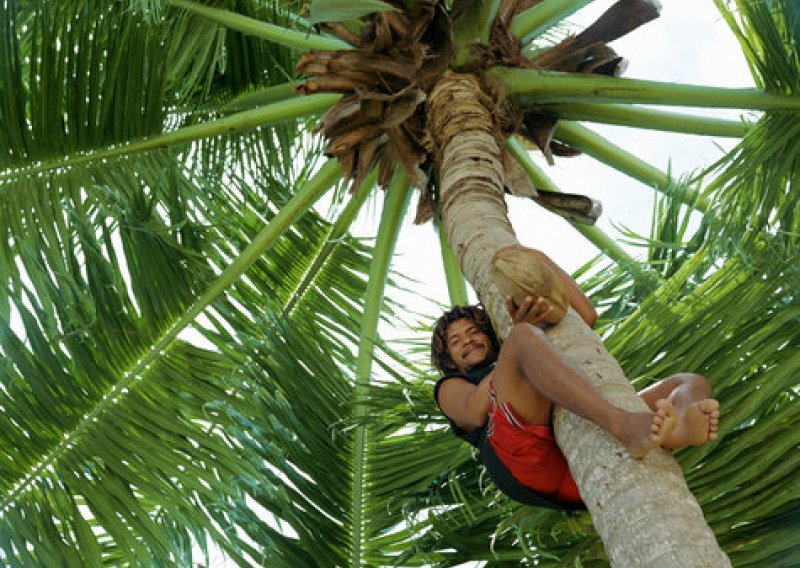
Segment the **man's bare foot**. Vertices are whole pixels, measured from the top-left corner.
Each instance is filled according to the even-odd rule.
[[[677,417],[672,403],[665,398],[656,402],[656,412],[630,413],[628,426],[619,439],[626,447],[633,458],[638,459],[643,459],[651,449],[664,444],[670,437],[677,424]]]
[[[676,405],[677,418],[677,424],[671,434],[661,445],[667,448],[677,448],[689,445],[699,445],[716,439],[719,419],[719,403],[714,399],[704,399],[682,405]]]
[[[663,399],[655,402],[656,411],[650,431],[653,444],[658,445],[663,445],[671,436],[674,430],[678,425],[678,417],[671,401]]]

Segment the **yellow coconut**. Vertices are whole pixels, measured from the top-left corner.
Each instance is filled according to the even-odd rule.
[[[526,297],[541,298],[552,307],[545,318],[546,323],[557,324],[565,315],[568,305],[567,295],[562,282],[551,268],[540,259],[534,251],[520,247],[508,247],[498,250],[493,256],[490,267],[492,278],[503,296],[511,296],[516,304],[520,305]]]

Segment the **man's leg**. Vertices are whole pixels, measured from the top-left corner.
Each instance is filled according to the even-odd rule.
[[[665,400],[655,401],[653,412],[631,412],[615,406],[604,398],[587,377],[554,347],[541,330],[531,324],[515,324],[501,349],[492,379],[499,403],[508,402],[523,421],[530,424],[548,424],[553,402],[599,425],[625,445],[633,457],[641,459],[654,447],[668,440],[676,422],[674,412],[670,403]]]
[[[699,445],[716,439],[719,419],[719,402],[712,398],[710,383],[703,376],[691,373],[681,373],[666,378],[641,391],[639,394],[652,410],[659,400],[667,399],[674,407],[677,418],[677,424],[673,431],[661,445],[668,448],[676,448],[688,445]]]

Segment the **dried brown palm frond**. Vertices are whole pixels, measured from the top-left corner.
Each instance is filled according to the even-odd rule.
[[[544,208],[569,220],[584,224],[594,224],[602,212],[602,207],[600,202],[580,194],[556,192],[535,187],[531,179],[514,156],[506,150],[503,154],[504,183],[506,192],[518,197],[529,198]]]
[[[427,184],[427,177],[421,167],[427,155],[422,143],[424,132],[424,111],[421,107],[428,91],[447,67],[450,46],[448,17],[442,5],[434,0],[418,2],[413,11],[404,13],[393,12],[375,14],[363,27],[353,50],[307,52],[297,64],[298,71],[313,77],[297,88],[300,93],[339,92],[346,94],[321,120],[318,130],[330,141],[325,152],[340,159],[345,178],[352,180],[351,188],[356,188],[370,169],[377,164],[379,171],[379,183],[386,184],[396,164],[400,164],[409,175],[411,184],[421,189]]]

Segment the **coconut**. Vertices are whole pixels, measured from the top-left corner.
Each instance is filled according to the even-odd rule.
[[[552,308],[546,313],[545,321],[550,324],[557,324],[564,316],[568,306],[568,301],[566,291],[562,282],[551,268],[540,259],[534,251],[520,247],[507,247],[498,250],[493,256],[490,266],[490,272],[493,280],[501,293],[504,297],[511,296],[514,302],[518,306],[529,296],[534,299],[541,298]]]

